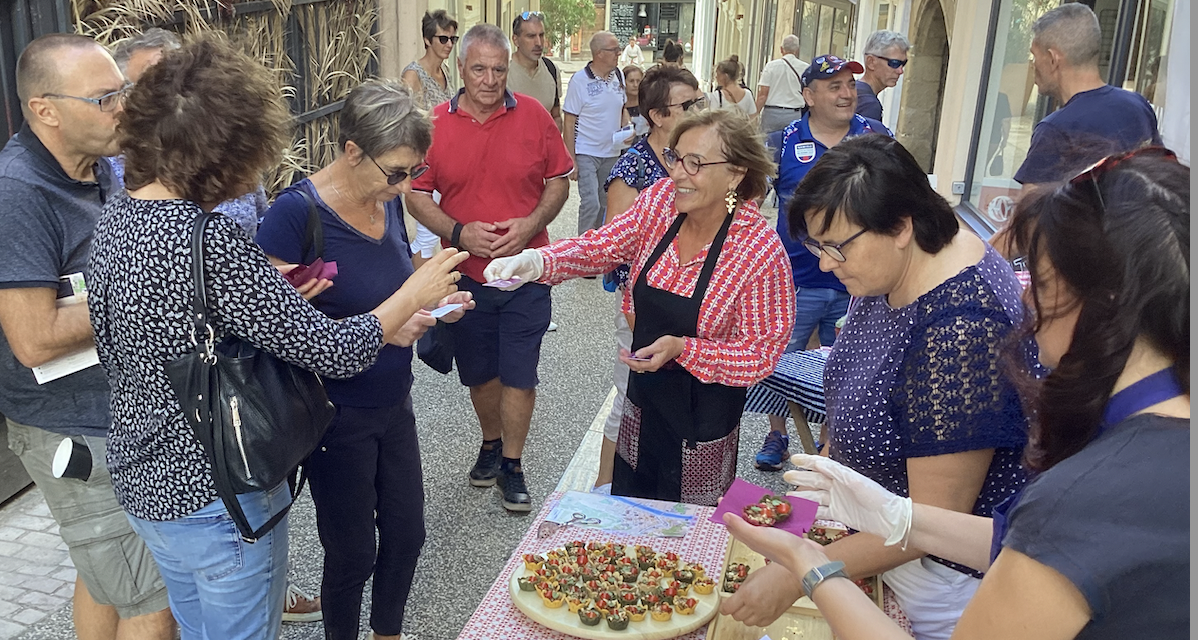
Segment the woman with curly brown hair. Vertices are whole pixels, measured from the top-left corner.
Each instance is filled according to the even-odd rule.
[[[272,638],[280,627],[287,568],[287,518],[252,545],[243,540],[215,489],[206,452],[188,427],[164,369],[166,364],[192,352],[191,234],[196,219],[218,203],[248,193],[278,160],[291,132],[290,115],[270,72],[212,34],[165,55],[131,91],[117,129],[126,159],[126,193],[110,199],[96,229],[89,265],[89,304],[96,345],[112,390],[108,461],[117,496],[136,532],[146,541],[166,582],[171,608],[184,638]],[[280,274],[244,230],[226,216],[214,216],[203,234],[203,270],[216,341],[234,335],[288,362],[331,378],[350,377],[373,365],[383,345],[394,340],[413,313],[453,292],[458,275],[449,271],[466,256],[440,253],[374,310],[336,321],[314,309]],[[271,489],[237,496],[252,526],[257,527],[287,506],[290,496],[286,482]]]

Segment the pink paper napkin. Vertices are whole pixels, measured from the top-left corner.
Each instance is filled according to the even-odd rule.
[[[710,518],[712,522],[723,524],[723,514],[729,512],[739,517],[744,518],[744,507],[755,504],[765,495],[775,493],[767,489],[736,478],[724,496],[716,510]],[[782,495],[794,506],[791,517],[773,527],[789,532],[802,537],[811,527],[815,519],[818,507],[816,502],[796,497]]]

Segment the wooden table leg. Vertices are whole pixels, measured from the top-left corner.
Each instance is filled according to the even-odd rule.
[[[795,423],[804,452],[810,454],[818,454],[818,450],[815,442],[812,436],[810,426],[806,419],[804,409],[796,403],[788,400],[787,402],[791,416]]]

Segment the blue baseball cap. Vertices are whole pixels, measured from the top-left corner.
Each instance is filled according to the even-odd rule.
[[[855,74],[864,73],[864,68],[859,62],[842,59],[834,55],[828,54],[815,58],[801,76],[801,83],[803,87],[809,87],[814,80],[830,78],[841,71],[847,69]]]

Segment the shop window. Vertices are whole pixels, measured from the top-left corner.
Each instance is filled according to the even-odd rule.
[[[830,53],[843,57],[848,57],[855,21],[855,5],[845,0],[804,0],[801,10],[796,9],[793,32],[800,37],[800,46],[799,59],[809,62],[816,56]]]
[[[1026,157],[1034,126],[1058,105],[1039,93],[1035,85],[1030,53],[1031,25],[1045,13],[1061,3],[1056,0],[1004,0],[1000,9],[988,83],[986,87],[976,156],[972,160],[973,172],[965,199],[981,213],[987,224],[996,228],[1006,222],[1023,187],[1012,178]],[[1160,112],[1167,83],[1162,76],[1174,0],[1140,0],[1134,4],[1136,25],[1129,42],[1116,40],[1117,1],[1097,0],[1091,5],[1096,11],[1104,35],[1099,61],[1104,77],[1117,51],[1128,52],[1124,88],[1142,93]]]
[[[1048,101],[1040,96],[1034,83],[1034,71],[1030,57],[1031,26],[1039,17],[1060,3],[1037,0],[1015,0],[1003,4],[995,40],[978,147],[970,193],[966,196],[985,216],[989,224],[997,228],[1010,216],[1021,185],[1012,178],[1027,154],[1033,127],[1046,114]]]

